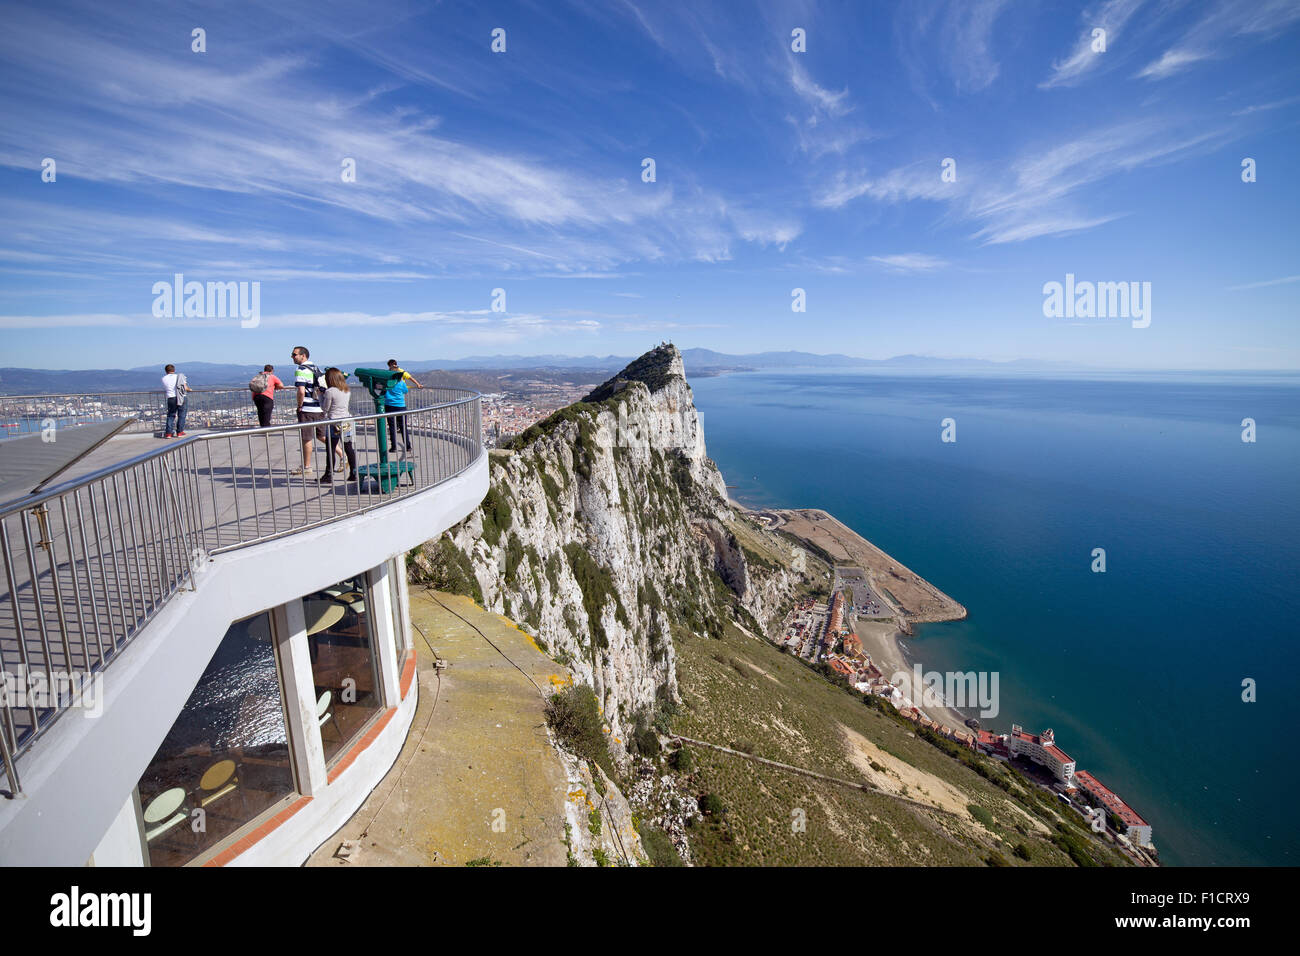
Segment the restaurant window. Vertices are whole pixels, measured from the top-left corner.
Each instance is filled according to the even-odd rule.
[[[232,624],[138,784],[150,865],[175,866],[189,862],[238,831],[295,790],[269,612]]]
[[[304,597],[303,606],[315,691],[315,712],[327,763],[341,754],[382,706],[377,676],[372,618],[367,605],[366,575],[362,574]]]

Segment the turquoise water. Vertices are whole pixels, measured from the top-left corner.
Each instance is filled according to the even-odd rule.
[[[692,381],[711,454],[738,500],[750,505],[824,508],[968,607],[967,621],[923,626],[908,648],[927,670],[996,670],[1000,675],[1000,715],[984,723],[1002,732],[1014,721],[1036,731],[1051,726],[1062,749],[1128,801],[1150,824],[1164,864],[1297,864],[1296,760],[1287,743],[1297,716],[1300,522],[1300,376],[1160,374],[1144,381],[1125,376],[1060,378],[795,372],[734,374]],[[941,419],[955,418],[957,442],[941,442]],[[1242,702],[1242,681],[1256,680],[1258,702]],[[1257,422],[1257,442],[1242,442],[1242,419]],[[1092,573],[1092,550],[1106,551],[1106,573]]]

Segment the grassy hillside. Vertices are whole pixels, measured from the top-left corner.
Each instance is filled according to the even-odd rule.
[[[872,783],[891,792],[953,811],[917,808],[881,794],[853,790],[703,748],[690,746],[692,771],[681,781],[683,790],[705,798],[714,811],[689,831],[695,863],[705,865],[987,865],[1072,865],[1072,855],[1091,864],[1122,865],[1125,861],[1051,806],[1050,800],[1013,770],[987,758],[973,757],[993,780],[989,780],[917,735],[914,726],[834,685],[768,643],[747,637],[729,625],[721,639],[678,639],[678,674],[684,704],[671,724],[674,732],[841,778]],[[802,833],[795,828],[800,809],[806,823]]]

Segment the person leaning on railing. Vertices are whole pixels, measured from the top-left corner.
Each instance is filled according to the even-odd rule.
[[[165,374],[161,380],[167,399],[167,413],[163,438],[185,437],[186,407],[185,403],[186,393],[190,391],[186,377],[183,373],[177,373],[174,365],[168,363],[165,367]]]
[[[356,455],[353,438],[355,429],[354,423],[349,420],[350,390],[344,374],[338,368],[330,367],[325,374],[328,387],[321,395],[321,407],[329,424],[328,429],[329,434],[324,474],[318,479],[320,484],[332,483],[332,465],[341,472],[340,445],[344,451],[349,469],[347,483],[357,480]]]
[[[390,425],[389,436],[390,452],[397,452],[396,433],[400,429],[403,435],[406,452],[412,451],[412,444],[406,421],[406,396],[408,389],[406,382],[412,382],[419,390],[425,387],[399,366],[396,359],[391,359],[386,363],[390,372],[401,372],[400,376],[391,382],[385,394],[385,409],[397,412],[389,417]]]
[[[274,366],[268,363],[261,372],[250,381],[249,386],[258,415],[259,427],[267,427],[271,426],[274,403],[274,392],[286,388],[282,381],[274,374]]]

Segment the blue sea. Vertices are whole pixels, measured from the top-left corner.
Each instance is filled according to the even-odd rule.
[[[1015,374],[794,371],[731,374],[691,380],[710,451],[737,500],[751,506],[824,508],[969,608],[967,621],[922,626],[907,648],[927,670],[998,671],[1001,713],[984,724],[1005,732],[1013,721],[1035,731],[1052,727],[1060,747],[1149,821],[1163,863],[1171,865],[1295,865],[1300,862],[1297,759],[1289,743],[1300,715],[1300,586],[1300,376],[1284,374],[1096,373],[1049,377]],[[941,442],[941,419],[956,422],[956,442]],[[1092,572],[1094,548],[1105,548],[1106,572]],[[1256,422],[1256,442],[1242,442],[1245,418]],[[1243,702],[1243,680],[1255,681],[1257,701]]]

